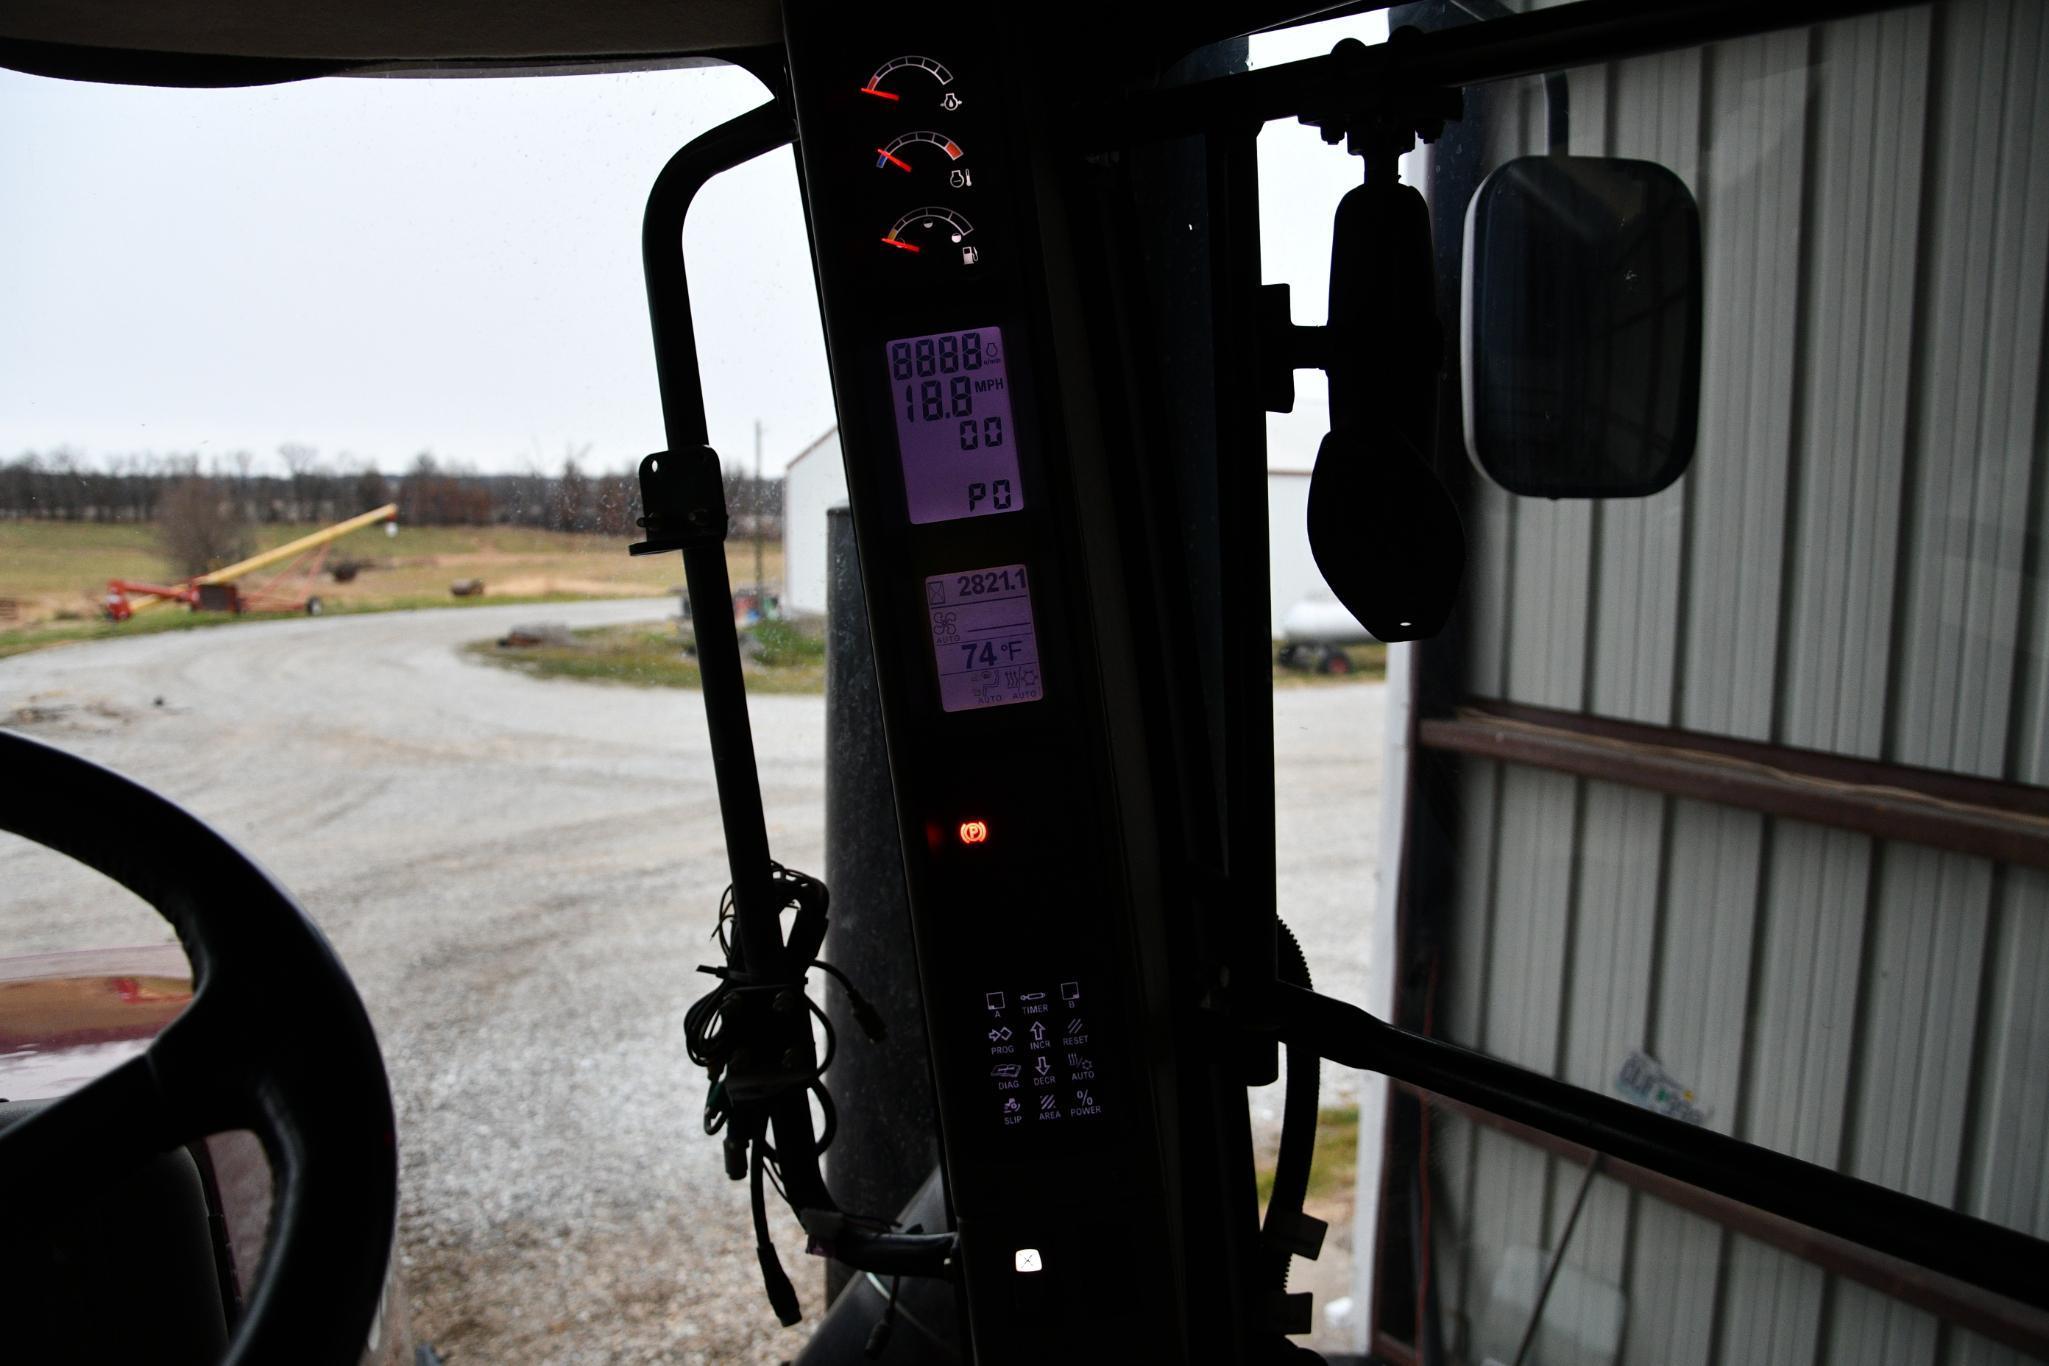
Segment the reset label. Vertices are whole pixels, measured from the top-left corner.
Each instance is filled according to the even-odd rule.
[[[924,581],[942,704],[947,712],[1038,700],[1042,689],[1026,566],[1017,564],[931,576]]]

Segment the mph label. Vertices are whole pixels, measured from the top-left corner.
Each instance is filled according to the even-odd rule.
[[[1043,694],[1026,566],[1019,564],[936,575],[924,581],[942,706],[949,712],[1038,700]]]

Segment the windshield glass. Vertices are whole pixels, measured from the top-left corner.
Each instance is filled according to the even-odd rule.
[[[2049,160],[2035,131],[2049,114],[2049,52],[2038,7],[1990,2],[1919,8],[1567,73],[1562,105],[1539,80],[1468,93],[1466,118],[1429,153],[1443,298],[1457,298],[1460,218],[1479,180],[1511,157],[1543,152],[1562,114],[1573,156],[1647,158],[1681,176],[1704,220],[1706,313],[1698,453],[1687,476],[1654,497],[1609,503],[1518,498],[1460,470],[1472,564],[1454,630],[1416,652],[1420,719],[1402,926],[1404,1020],[1534,1069],[2040,1236],[2049,1230],[2042,1194],[2049,906],[2041,832],[2049,770],[2049,619],[2043,612],[2044,292],[2049,273]],[[1997,1342],[2042,1345],[2013,1320],[1930,1278],[1643,1172],[1587,1169],[1589,1154],[1463,1111],[1403,1101],[1389,1135],[1398,1152],[1382,1268],[1382,1326],[1472,1359],[1512,1360],[1533,1330],[1541,1360],[1978,1360]]]
[[[0,177],[13,211],[0,229],[0,621],[0,723],[110,766],[184,804],[236,841],[294,893],[336,947],[373,1015],[395,1094],[403,1163],[398,1269],[414,1336],[454,1360],[781,1360],[793,1350],[761,1299],[746,1202],[701,1130],[702,1078],[682,1055],[683,1012],[698,995],[725,868],[676,558],[633,559],[636,462],[663,444],[641,269],[640,211],[652,179],[678,145],[766,98],[754,78],[729,68],[561,79],[337,80],[224,92],[86,85],[0,72]],[[774,619],[782,577],[779,475],[833,420],[794,164],[786,150],[721,178],[699,198],[688,243],[700,317],[713,441],[731,457],[732,577],[755,644],[749,680],[779,853],[800,868],[820,866],[822,626]],[[181,1005],[185,970],[166,922],[76,864],[0,839],[0,1097],[57,1094],[132,1052]],[[120,1038],[38,1058],[118,1009]],[[279,559],[247,562],[366,517],[360,525]],[[45,955],[61,950],[71,995],[58,1000]],[[212,576],[216,599],[162,596]],[[789,1249],[803,1240],[778,1204],[776,1236]],[[815,1315],[820,1284],[798,1283]]]

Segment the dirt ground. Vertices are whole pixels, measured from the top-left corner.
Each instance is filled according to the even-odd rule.
[[[801,1346],[802,1330],[779,1330],[760,1292],[744,1189],[724,1180],[718,1145],[697,1131],[702,1081],[682,1057],[682,1013],[701,991],[713,911],[726,876],[703,717],[694,693],[535,679],[477,662],[460,647],[537,616],[581,627],[657,618],[668,602],[623,601],[292,620],[68,646],[0,660],[0,720],[150,783],[222,828],[297,893],[355,975],[379,1030],[398,1104],[405,1170],[399,1244],[417,1332],[457,1366],[478,1363],[780,1362]],[[1275,699],[1283,898],[1324,990],[1358,1001],[1365,990],[1379,775],[1381,684],[1286,690]],[[0,836],[0,954],[166,941],[167,927],[135,899],[56,856]],[[793,867],[822,868],[823,700],[815,696],[760,696],[751,703],[773,846]],[[820,1275],[786,1216],[775,1230],[809,1315],[820,1310]],[[1308,1279],[1323,1306],[1351,1289],[1343,1224]],[[1270,1144],[1280,1097],[1271,1090],[1254,1095],[1255,1123]],[[1325,1104],[1343,1104],[1352,1080],[1326,1070]],[[1319,1341],[1342,1347],[1347,1335],[1327,1325]]]

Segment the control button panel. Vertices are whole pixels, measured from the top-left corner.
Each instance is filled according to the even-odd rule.
[[[1105,1114],[1088,1003],[1080,979],[1069,979],[1053,984],[1033,985],[1017,991],[1001,990],[983,993],[990,1102],[998,1126],[1004,1129],[1089,1122]]]

